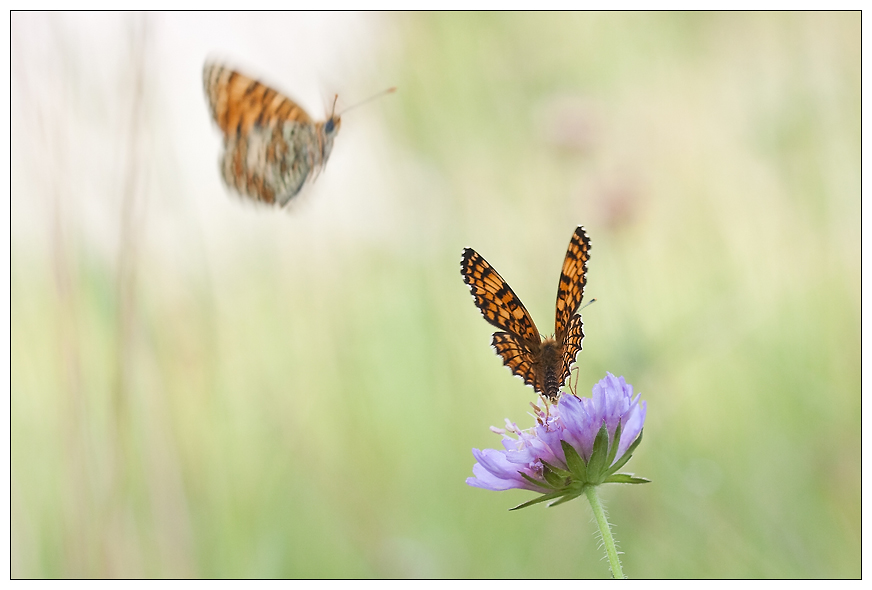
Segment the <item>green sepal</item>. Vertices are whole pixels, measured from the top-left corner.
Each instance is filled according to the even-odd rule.
[[[555,466],[549,463],[544,460],[540,459],[540,461],[546,469],[563,478],[570,478],[572,474],[571,472]]]
[[[564,440],[560,440],[564,453],[566,462],[575,481],[582,482],[586,482],[586,466],[583,460],[577,452],[574,447]]]
[[[613,441],[608,454],[605,464],[606,466],[610,466],[614,462],[619,444],[622,431],[622,425],[620,421],[618,421]]]
[[[640,443],[641,442],[644,429],[642,429],[636,439],[627,450],[621,458],[608,469],[607,475],[610,475],[616,472],[630,459],[633,453]]]
[[[547,481],[543,482],[532,478],[526,474],[522,472],[518,472],[524,479],[533,484],[537,486],[546,488],[557,489],[557,486],[553,485]]]
[[[548,504],[548,508],[556,506],[574,499],[580,496],[583,492],[583,488],[579,489],[579,490],[567,493],[565,495],[554,502]]]
[[[552,487],[557,488],[561,488],[565,486],[567,482],[567,477],[561,477],[558,473],[551,469],[543,463],[544,468],[543,471],[543,477]]]
[[[572,480],[572,474],[545,461],[540,459],[543,466],[543,476],[554,489],[566,487]]]
[[[602,473],[608,451],[608,430],[604,421],[596,436],[593,446],[593,450],[590,459],[587,464],[587,473],[590,483],[597,484],[602,482],[604,474]]]
[[[636,484],[649,483],[652,481],[645,478],[636,477],[630,474],[624,473],[614,474],[610,476],[606,479],[604,483],[617,483]]]
[[[543,502],[559,498],[568,492],[565,490],[561,489],[540,496],[532,500],[525,502],[514,507],[509,510],[512,511],[524,508]]]

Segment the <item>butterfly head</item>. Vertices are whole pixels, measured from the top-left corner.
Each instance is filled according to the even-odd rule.
[[[321,146],[321,161],[325,163],[331,152],[334,139],[341,126],[341,116],[335,112],[336,100],[339,98],[337,94],[334,99],[333,108],[330,117],[324,123],[320,124]]]
[[[336,113],[335,109],[338,98],[338,94],[336,94],[334,98],[331,114],[327,121],[324,124],[324,131],[327,137],[332,139],[338,131],[341,126],[341,115]]]
[[[338,131],[341,125],[341,118],[337,115],[333,116],[324,123],[324,129],[325,135],[330,136],[335,135]]]
[[[329,146],[326,151],[329,153],[329,147],[332,147],[333,141],[341,126],[341,116],[333,113],[323,124],[323,132],[325,139],[325,146]]]

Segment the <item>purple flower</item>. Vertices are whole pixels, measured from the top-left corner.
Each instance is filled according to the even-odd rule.
[[[539,492],[545,495],[519,507],[560,497],[556,504],[581,495],[584,486],[605,483],[645,483],[649,480],[615,472],[626,463],[639,443],[646,413],[646,403],[640,400],[640,393],[633,397],[633,389],[623,378],[608,374],[592,388],[592,398],[579,398],[572,394],[563,394],[556,406],[534,407],[537,425],[524,431],[506,419],[506,429],[491,428],[503,436],[503,449],[472,449],[477,462],[473,467],[474,476],[466,480],[468,485],[496,491],[517,488]]]

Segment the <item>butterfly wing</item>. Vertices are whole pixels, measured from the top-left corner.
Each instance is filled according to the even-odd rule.
[[[471,248],[466,248],[463,252],[461,263],[461,271],[464,281],[468,286],[476,304],[485,319],[494,326],[514,336],[518,342],[528,348],[539,345],[541,337],[529,313],[510,287],[487,261]]]
[[[496,352],[503,358],[504,364],[511,370],[513,374],[521,378],[525,384],[536,388],[536,375],[534,371],[534,359],[529,349],[523,344],[518,341],[516,337],[507,332],[497,332],[493,334],[492,345]]]
[[[582,344],[584,336],[582,319],[580,315],[573,315],[567,328],[563,345],[562,374],[559,383],[562,386],[566,381],[570,374],[572,366],[575,362],[577,354],[582,350]]]
[[[564,342],[570,333],[566,330],[576,313],[583,297],[586,280],[587,263],[589,259],[591,246],[590,241],[583,227],[579,226],[575,231],[570,241],[565,257],[559,282],[556,306],[555,337],[558,342]]]
[[[310,143],[299,138],[307,133],[307,128],[293,122],[283,122],[264,127],[254,126],[248,134],[230,136],[226,141],[220,166],[225,183],[239,192],[256,200],[271,204],[276,203],[283,206],[300,191],[313,169],[313,156],[307,147]]]
[[[254,126],[268,127],[278,121],[295,121],[299,123],[311,125],[312,121],[306,112],[298,105],[280,93],[265,85],[234,70],[218,64],[206,63],[204,67],[204,86],[213,117],[227,138],[234,135],[247,135]]]

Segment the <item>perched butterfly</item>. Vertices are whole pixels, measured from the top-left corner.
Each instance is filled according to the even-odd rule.
[[[464,249],[461,264],[461,272],[483,317],[492,325],[502,330],[493,334],[492,345],[513,373],[551,401],[555,401],[571,370],[584,338],[582,317],[576,314],[582,300],[591,245],[583,227],[579,225],[571,238],[562,269],[557,294],[555,332],[553,337],[542,339],[529,313],[510,287],[487,261],[471,248]]]
[[[330,155],[335,137],[341,126],[340,115],[335,113],[335,99],[332,113],[326,121],[314,122],[300,106],[270,87],[226,67],[206,62],[203,73],[205,90],[213,118],[224,134],[224,150],[220,164],[222,175],[227,186],[257,201],[284,206],[301,190],[308,179],[313,178],[325,165]]]

